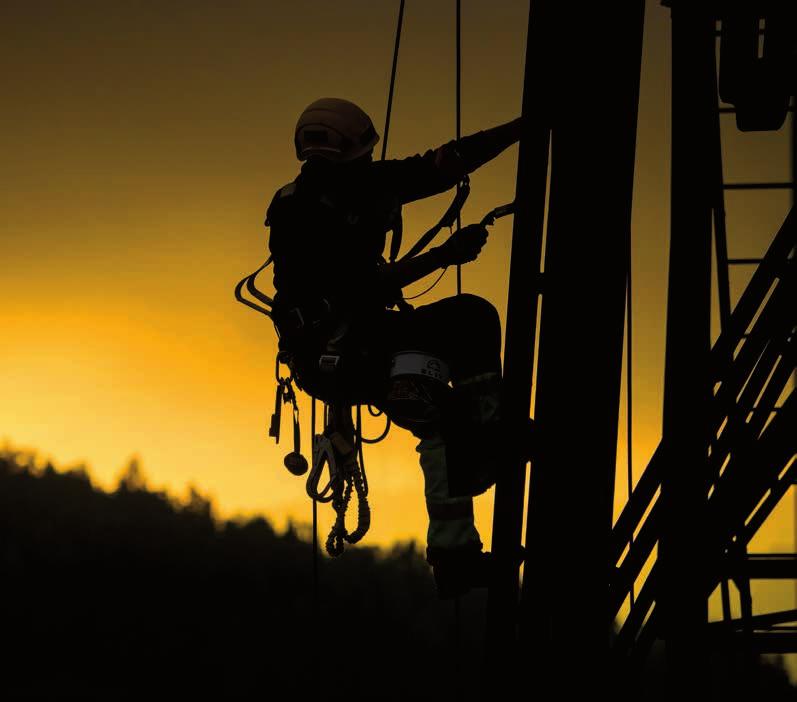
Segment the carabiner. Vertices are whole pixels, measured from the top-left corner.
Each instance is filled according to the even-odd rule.
[[[335,496],[341,483],[341,476],[336,459],[333,445],[329,438],[322,434],[316,434],[313,439],[313,466],[308,476],[306,487],[307,494],[315,501],[324,503],[331,502]],[[325,465],[329,468],[330,477],[326,486],[320,491],[319,484]]]

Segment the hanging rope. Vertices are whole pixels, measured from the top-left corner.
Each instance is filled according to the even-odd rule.
[[[359,460],[360,470],[362,474],[362,478],[364,489],[364,495],[368,496],[369,488],[363,452],[363,445],[364,443],[362,429],[362,424],[361,405],[357,405],[356,410],[355,446]]]
[[[392,105],[397,67],[404,10],[405,0],[401,0],[400,5],[396,31],[390,82],[383,141],[380,160],[384,160],[386,155],[388,141],[389,129],[391,119]]]
[[[456,140],[458,148],[461,135],[461,0],[456,0],[456,25],[455,29],[456,39]],[[455,628],[454,635],[455,657],[458,667],[460,662],[461,622],[460,597],[456,597],[454,601],[454,612]],[[457,263],[456,272],[457,296],[461,295],[462,287],[461,264]],[[460,211],[457,211],[457,230],[461,230],[461,220]],[[457,196],[460,192],[461,184],[457,183]],[[460,671],[458,670],[457,680],[462,680]],[[432,286],[437,285],[438,280]]]
[[[633,464],[632,449],[633,407],[632,403],[633,393],[632,370],[632,285],[631,262],[631,241],[630,230],[627,239],[627,299],[626,303],[627,315],[627,347],[626,351],[627,387],[627,490],[629,502],[633,489]],[[634,607],[635,597],[635,584],[632,580],[630,592],[630,605]],[[633,546],[633,531],[629,540],[629,551]]]
[[[337,557],[344,552],[344,542],[354,544],[361,540],[369,529],[371,516],[364,473],[358,462],[358,441],[353,445],[349,444],[351,428],[344,431],[349,437],[344,437],[340,432],[341,427],[337,427],[330,433],[329,440],[334,448],[336,459],[340,461],[338,465],[339,477],[334,480],[334,488],[332,504],[336,514],[336,518],[326,542],[326,549],[330,556]],[[355,491],[358,499],[357,510],[357,524],[354,530],[350,532],[346,529],[345,518],[352,496]]]
[[[326,541],[326,549],[330,556],[337,557],[344,552],[344,543],[354,544],[361,540],[369,530],[371,513],[368,501],[368,486],[362,459],[362,442],[356,438],[357,429],[351,419],[351,408],[348,404],[331,407],[325,403],[325,420],[323,433],[314,435],[312,467],[308,474],[305,490],[314,502],[331,503],[337,516]],[[355,529],[349,533],[345,521],[353,494],[357,496],[357,523]],[[322,476],[328,471],[329,478],[325,487],[320,487]]]
[[[448,266],[446,266],[431,285],[421,292],[409,297],[405,298],[406,301],[409,301],[417,299],[427,294],[433,290],[441,281],[448,269]],[[458,290],[458,294],[462,291]]]
[[[458,0],[456,2],[456,141],[458,147],[461,136],[461,2]],[[461,264],[457,264],[457,295],[461,295],[462,289]],[[457,230],[461,229],[461,219],[459,211],[457,213]],[[459,195],[461,185],[457,184],[457,192]]]
[[[316,500],[312,498],[312,552],[313,564],[312,568],[313,574],[313,621],[319,621],[319,559],[318,536],[318,504]],[[311,442],[316,433],[316,407],[317,401],[314,396],[311,400]]]

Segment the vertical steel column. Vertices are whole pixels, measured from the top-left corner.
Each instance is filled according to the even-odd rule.
[[[709,9],[702,3],[680,0],[672,2],[672,101],[671,228],[663,421],[663,446],[666,457],[661,496],[663,517],[658,556],[663,578],[659,603],[670,672],[671,696],[688,694],[691,699],[708,698],[706,628],[708,611],[705,587],[707,580],[704,543],[707,493],[706,468],[708,440],[707,405],[712,390],[708,364],[710,345],[712,204],[715,173],[711,167],[716,104],[714,75],[715,23]]]
[[[492,550],[500,563],[506,563],[488,592],[487,660],[491,681],[507,680],[506,672],[518,670],[513,664],[516,654],[517,601],[519,588],[518,570],[511,563],[520,546],[525,489],[526,466],[529,458],[524,452],[524,439],[530,408],[535,346],[544,215],[547,180],[549,141],[548,101],[546,83],[549,32],[546,17],[546,3],[532,0],[529,15],[522,104],[523,128],[519,150],[511,256],[504,357],[503,414],[516,428],[515,445],[507,447],[510,452],[505,472],[496,483]]]
[[[627,0],[621,3],[572,3],[550,0],[551,34],[557,38],[549,60],[556,72],[556,86],[551,95],[552,124],[551,177],[545,259],[535,415],[538,440],[532,462],[526,542],[528,553],[521,602],[521,643],[531,675],[527,679],[538,700],[552,698],[550,691],[567,685],[567,699],[598,699],[618,692],[609,682],[609,552],[619,416],[628,261],[644,9],[644,0]],[[572,674],[573,655],[578,657],[578,673]]]

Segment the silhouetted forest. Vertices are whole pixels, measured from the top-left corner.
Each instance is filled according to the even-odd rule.
[[[313,616],[311,547],[295,527],[278,534],[266,519],[215,520],[210,502],[194,490],[184,502],[147,488],[138,464],[133,461],[111,493],[94,487],[85,469],[58,471],[51,465],[37,466],[31,456],[7,450],[0,453],[0,532],[2,599],[0,625],[6,649],[0,679],[0,699],[183,699],[213,695],[220,699],[275,699],[288,693],[298,699],[318,693],[324,699],[414,700],[419,699],[473,699],[478,688],[485,603],[484,593],[473,593],[463,600],[460,636],[455,636],[452,602],[439,602],[421,549],[410,543],[386,551],[351,547],[341,560],[322,559],[319,615]],[[794,693],[781,667],[765,667],[769,700],[794,699]],[[574,671],[578,666],[577,650],[572,652]]]
[[[300,698],[313,693],[314,678],[327,698],[409,699],[450,693],[455,670],[476,670],[483,598],[475,597],[465,609],[461,647],[466,660],[458,666],[453,655],[453,604],[436,600],[431,574],[420,550],[410,543],[382,552],[372,548],[350,548],[341,560],[322,559],[319,617],[312,616],[312,549],[294,527],[280,534],[263,518],[240,521],[215,521],[210,503],[195,491],[183,502],[147,488],[137,464],[132,462],[112,493],[93,486],[85,470],[56,471],[52,465],[36,468],[30,455],[0,453],[0,538],[3,597],[0,630],[9,646],[0,680],[0,699],[41,698],[151,699],[156,692],[178,700],[209,692],[222,698],[269,699],[269,693],[283,690]]]

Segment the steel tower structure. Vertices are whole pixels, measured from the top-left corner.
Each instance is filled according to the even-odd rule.
[[[735,661],[751,661],[756,652],[797,651],[797,610],[755,615],[749,580],[757,578],[797,578],[795,554],[749,554],[747,546],[797,478],[797,402],[789,383],[795,369],[797,213],[791,208],[765,255],[754,259],[730,257],[724,202],[730,191],[795,190],[795,119],[790,106],[792,171],[789,182],[724,182],[721,120],[732,114],[741,130],[781,130],[789,98],[795,91],[793,63],[795,12],[784,3],[671,0],[672,24],[672,145],[671,231],[662,441],[614,525],[612,515],[623,346],[623,336],[644,2],[578,4],[531,0],[523,100],[526,130],[520,144],[505,348],[505,408],[520,428],[529,412],[536,360],[535,439],[531,457],[519,439],[496,490],[493,551],[505,563],[520,543],[524,507],[527,514],[527,558],[522,586],[508,567],[491,589],[488,606],[488,664],[499,679],[516,679],[522,669],[529,690],[542,694],[564,679],[576,641],[582,675],[567,680],[572,698],[592,698],[634,676],[655,640],[664,639],[673,691],[707,692],[708,651],[716,645]],[[738,301],[731,300],[729,268],[752,267],[752,277]],[[712,343],[712,262],[716,260],[720,334]],[[725,617],[720,622],[708,624],[708,597],[720,587]],[[732,619],[730,581],[739,589],[742,617]],[[750,666],[734,665],[742,691],[751,688]],[[623,622],[617,616],[633,587],[640,587]]]

